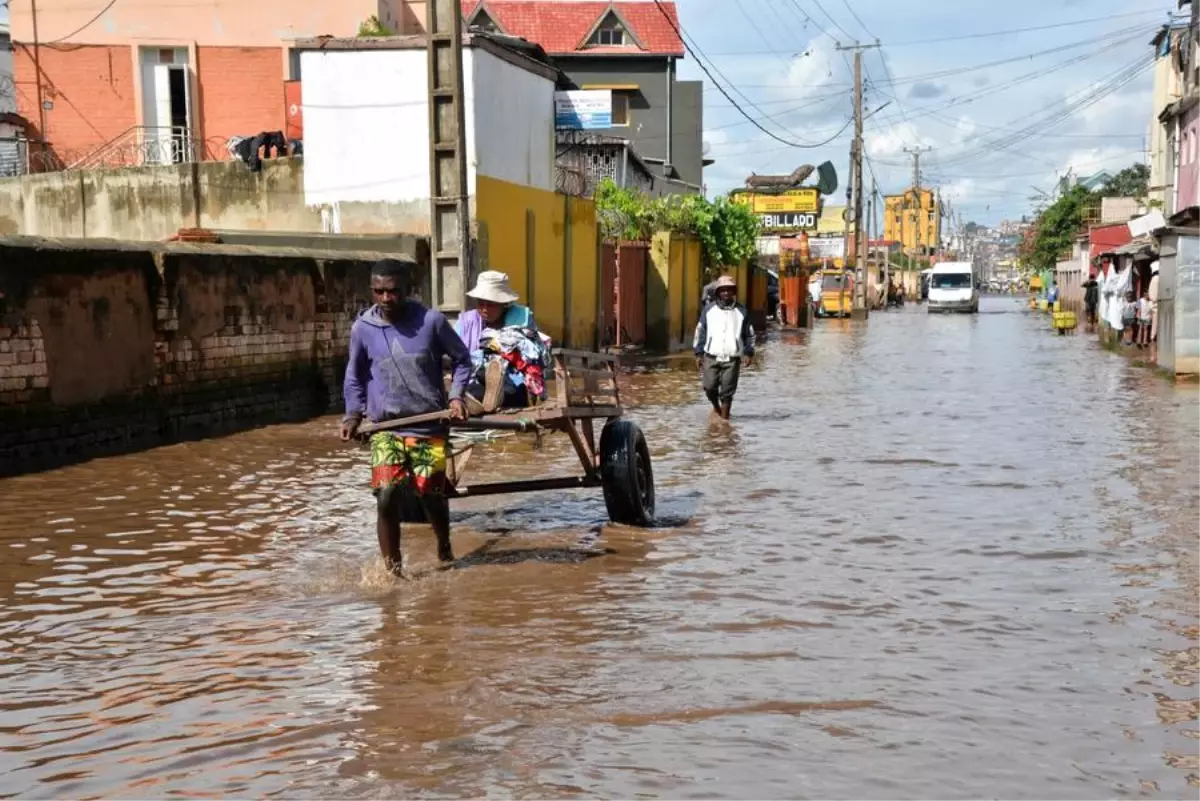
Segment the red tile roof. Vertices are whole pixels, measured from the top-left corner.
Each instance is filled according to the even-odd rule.
[[[562,55],[583,53],[668,55],[682,57],[685,53],[683,44],[671,25],[679,26],[675,3],[665,0],[661,4],[671,19],[669,23],[655,2],[611,2],[568,0],[461,0],[464,17],[469,18],[479,5],[484,5],[487,12],[506,34],[517,36],[538,44],[550,55]],[[585,48],[585,39],[611,8],[624,20],[637,43],[631,42],[629,47]]]

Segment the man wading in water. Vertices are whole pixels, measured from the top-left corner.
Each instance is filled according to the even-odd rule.
[[[462,398],[470,369],[469,353],[443,314],[409,298],[415,284],[416,263],[384,258],[373,266],[370,279],[375,305],[362,314],[352,326],[344,389],[346,412],[340,432],[343,442],[355,438],[364,416],[374,423],[449,409],[451,420],[467,419],[467,408]],[[391,573],[401,575],[400,492],[407,487],[418,497],[437,538],[439,560],[452,562],[448,500],[445,496],[448,426],[444,420],[377,432],[370,436],[372,486],[377,496],[377,532],[381,553]],[[443,376],[443,357],[448,357],[452,367],[452,384],[447,398]]]
[[[723,419],[729,420],[732,401],[737,389],[741,367],[751,364],[754,353],[754,332],[746,309],[736,303],[736,282],[731,276],[721,276],[716,283],[716,300],[703,309],[695,332],[694,349],[698,368],[701,372],[703,389],[717,414]]]

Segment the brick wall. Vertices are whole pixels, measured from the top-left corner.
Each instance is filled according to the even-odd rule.
[[[197,47],[198,90],[204,138],[209,142],[237,135],[248,136],[264,131],[285,130],[283,54],[282,48],[248,47]]]
[[[127,46],[86,46],[67,48],[40,47],[43,98],[54,106],[45,112],[47,130],[45,136],[63,161],[70,161],[120,134],[138,122],[134,85],[132,49]],[[39,123],[36,77],[31,47],[17,44],[14,51],[14,81],[16,85],[18,112],[37,127]]]
[[[145,248],[38,240],[36,244],[0,239],[0,476],[50,467],[96,456],[312,416],[340,403],[349,329],[356,314],[369,303],[368,274],[373,256],[366,254],[302,254],[284,249],[166,244]]]
[[[40,48],[43,96],[54,105],[46,112],[47,138],[60,160],[70,162],[142,123],[134,79],[134,49],[130,46],[83,45],[69,49]],[[251,135],[266,130],[285,129],[284,56],[281,47],[198,47],[192,73],[196,85],[196,125],[214,158],[225,158],[219,143],[233,135]],[[18,45],[14,53],[14,69],[19,113],[38,125],[37,90],[31,47]]]

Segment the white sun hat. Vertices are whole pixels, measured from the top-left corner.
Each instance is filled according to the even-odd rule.
[[[466,294],[471,298],[505,304],[512,303],[518,300],[520,296],[511,289],[508,274],[497,271],[484,271],[478,275],[476,286]]]

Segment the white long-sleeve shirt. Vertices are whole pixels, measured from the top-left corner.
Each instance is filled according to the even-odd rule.
[[[725,361],[745,355],[750,356],[754,354],[754,332],[748,313],[742,306],[735,304],[728,307],[722,307],[716,303],[712,303],[703,309],[695,332],[694,343],[694,352],[698,356],[707,354],[721,361]]]

